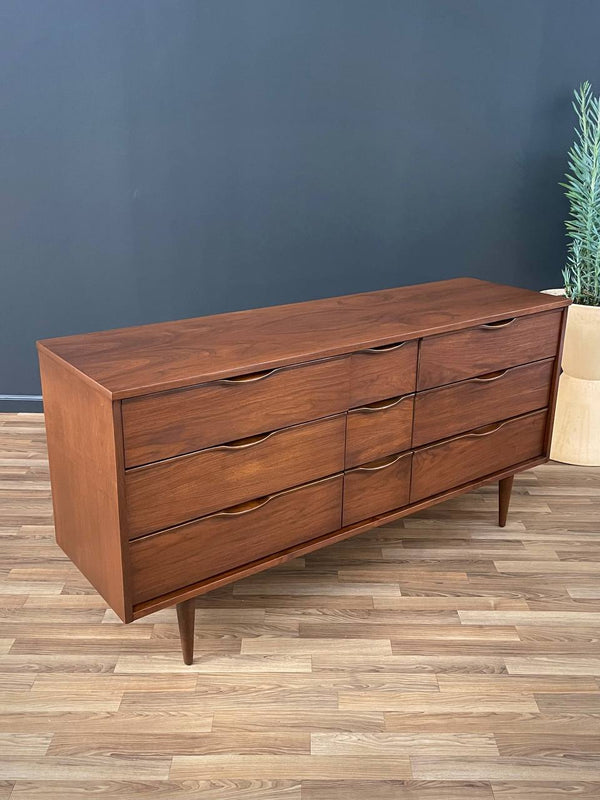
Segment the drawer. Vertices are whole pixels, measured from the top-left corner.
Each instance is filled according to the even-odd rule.
[[[196,521],[136,540],[130,546],[134,603],[139,603],[243,565],[336,530],[340,527],[342,491],[342,475],[329,478],[231,508]]]
[[[344,459],[345,415],[338,415],[313,422],[234,442],[127,471],[125,477],[129,531],[130,538],[171,526],[256,498],[342,471]]]
[[[343,526],[348,525],[406,505],[409,501],[412,452],[393,455],[361,466],[344,473]]]
[[[413,457],[411,503],[486,476],[515,464],[543,455],[546,423],[546,410],[541,410],[515,419],[489,425],[451,439],[416,450]]]
[[[361,406],[376,401],[413,392],[415,388],[418,346],[418,342],[414,340],[380,347],[371,348],[352,354],[350,364],[351,407]]]
[[[221,380],[191,388],[126,400],[122,404],[124,446],[126,466],[130,467],[198,450],[222,443],[342,412],[348,407],[350,357],[340,357]]]
[[[414,395],[413,394],[369,404],[352,410],[347,414],[346,433],[346,452],[345,465],[347,469],[382,457],[391,452],[397,452],[410,449],[411,443]]]
[[[415,401],[413,443],[415,447],[473,429],[481,426],[548,406],[555,359],[548,359],[492,373],[417,394]]]
[[[422,339],[419,360],[418,390],[423,390],[525,363],[555,356],[558,350],[562,311],[553,311],[486,324],[457,332]]]

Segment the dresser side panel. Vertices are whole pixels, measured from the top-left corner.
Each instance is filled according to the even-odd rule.
[[[123,456],[120,402],[115,403],[41,351],[39,355],[50,470],[56,537],[58,544],[124,622],[132,620],[132,609],[129,597],[126,563],[127,553],[123,543],[126,533],[124,523]]]

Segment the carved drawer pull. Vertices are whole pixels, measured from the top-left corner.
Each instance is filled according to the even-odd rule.
[[[233,450],[237,450],[249,448],[259,444],[265,441],[280,431],[273,431],[268,433],[244,438],[236,440],[220,445],[214,447],[209,449],[216,450],[220,449]]]
[[[495,330],[501,328],[507,327],[515,322],[517,318],[508,318],[510,319],[500,320],[495,322],[485,323],[480,326],[482,329],[489,330]]]
[[[472,437],[484,437],[498,431],[511,420],[505,420],[501,422],[489,424],[474,431],[468,432],[437,442],[432,443],[420,448],[419,451],[422,451],[438,447],[440,447],[459,440]]]
[[[286,489],[276,493],[259,498],[236,505],[210,515],[211,517],[222,516],[233,517],[243,515],[259,509],[263,507],[273,500],[306,488],[309,486],[314,486],[332,480],[341,478],[340,474],[327,476],[308,483]]]
[[[218,516],[235,517],[243,515],[259,509],[265,506],[275,495],[270,495],[244,503],[216,513],[212,516]]]
[[[262,380],[279,371],[280,370],[275,368],[273,369],[265,370],[253,373],[221,379],[217,382],[224,384],[240,384],[256,382]]]
[[[388,410],[398,405],[403,401],[411,397],[413,395],[404,395],[387,400],[380,401],[365,405],[357,408],[351,409],[349,413],[369,413]]]
[[[391,466],[396,463],[401,459],[410,454],[411,453],[401,453],[371,462],[370,463],[356,468],[349,471],[352,472],[365,471],[372,472],[381,470]]]
[[[476,437],[480,437],[489,435],[497,431],[507,423],[505,422],[498,423],[494,423],[487,426],[483,427],[476,431],[465,434],[465,437],[473,436]]]
[[[383,353],[392,351],[400,349],[408,343],[404,340],[403,342],[388,344],[365,349],[360,352],[367,353],[374,353],[372,354]]]
[[[508,371],[508,369],[504,369],[482,375],[472,379],[473,381],[480,382],[489,382],[494,381],[504,376]]]

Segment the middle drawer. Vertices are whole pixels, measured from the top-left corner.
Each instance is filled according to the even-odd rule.
[[[363,464],[387,455],[391,452],[398,452],[411,449],[414,395],[410,394],[374,403],[350,410],[347,416],[346,439],[346,454],[345,463],[346,469]]]
[[[548,406],[555,359],[552,358],[496,372],[418,393],[415,400],[413,440],[412,445],[416,447],[504,419],[516,416]]]
[[[345,414],[331,417],[216,447],[127,471],[125,475],[129,537],[133,538],[209,514],[216,511],[341,471],[344,465]]]

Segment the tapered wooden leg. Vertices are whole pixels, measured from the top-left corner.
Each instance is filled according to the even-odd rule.
[[[177,604],[177,613],[180,637],[184,663],[190,666],[193,662],[194,636],[195,610],[195,597]]]
[[[515,475],[511,475],[505,478],[504,478],[499,481],[499,526],[503,528],[506,524],[514,476]]]

